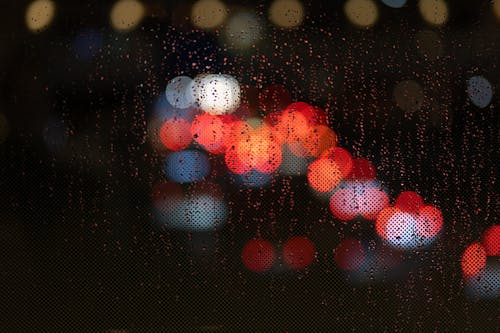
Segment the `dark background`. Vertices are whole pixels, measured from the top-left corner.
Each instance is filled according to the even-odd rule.
[[[47,30],[34,35],[24,26],[25,1],[2,1],[0,13],[0,110],[8,119],[10,134],[0,146],[0,321],[1,331],[100,331],[115,329],[144,332],[166,331],[221,332],[359,331],[364,332],[492,332],[498,329],[498,302],[466,298],[459,259],[467,244],[479,240],[485,228],[498,222],[497,176],[500,73],[500,22],[494,18],[489,1],[449,1],[450,21],[442,27],[431,27],[423,21],[413,0],[401,9],[392,9],[379,2],[380,20],[371,30],[353,28],[343,14],[342,1],[306,3],[307,15],[303,25],[293,31],[274,28],[266,19],[268,3],[225,2],[252,7],[264,21],[265,32],[251,51],[228,50],[213,33],[194,29],[182,14],[189,3],[144,0],[150,14],[137,29],[124,35],[114,32],[107,21],[112,1],[57,1],[58,15]],[[228,225],[218,233],[192,234],[159,230],[152,225],[151,186],[161,178],[161,156],[152,149],[147,137],[147,120],[155,100],[170,79],[178,75],[193,76],[206,71],[233,74],[241,83],[261,88],[277,82],[290,90],[294,101],[305,101],[325,108],[341,144],[356,156],[370,159],[377,167],[378,179],[389,188],[391,199],[403,190],[414,190],[444,211],[444,233],[431,248],[405,256],[409,267],[401,276],[356,285],[351,283],[334,264],[332,250],[345,236],[374,239],[373,226],[358,220],[346,225],[332,217],[327,205],[311,195],[305,178],[277,178],[269,188],[245,191],[223,176],[212,179],[221,185],[232,209]],[[256,274],[246,270],[239,259],[243,243],[256,236],[257,231],[279,246],[291,236],[305,234],[317,245],[318,259],[303,272]],[[393,103],[392,91],[401,80],[418,80],[426,96],[420,111],[404,112]],[[485,75],[493,86],[494,96],[490,106],[480,110],[467,99],[466,80],[473,75]],[[74,40],[86,28],[103,36],[99,51],[88,60],[75,57]],[[416,34],[425,28],[438,34],[443,52],[440,57],[428,57],[415,47]]]

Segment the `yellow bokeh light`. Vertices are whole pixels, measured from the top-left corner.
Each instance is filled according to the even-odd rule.
[[[376,22],[378,18],[379,14],[377,5],[371,0],[348,0],[344,6],[344,10],[347,17],[354,25],[365,28],[373,26]]]
[[[493,0],[492,8],[494,13],[499,21],[500,19],[500,0]]]
[[[193,6],[191,12],[191,20],[194,25],[202,29],[211,29],[215,28],[219,26],[223,23],[227,16],[228,10],[224,3],[218,0],[198,0]]]
[[[419,0],[419,8],[422,18],[427,22],[433,25],[441,25],[447,22],[448,18],[448,8],[447,3],[443,0]]]
[[[0,144],[4,142],[5,141],[9,134],[9,127],[7,119],[4,114],[0,113]]]
[[[52,21],[55,15],[56,8],[54,2],[50,0],[36,0],[29,5],[26,11],[25,22],[26,20],[26,25],[31,31],[36,32],[42,31],[48,27]]]
[[[122,32],[126,32],[131,30],[138,26],[145,14],[145,9],[142,3],[136,0],[120,0],[114,4],[111,11],[110,18],[112,26],[117,30]]]
[[[281,27],[286,28],[293,28],[299,26],[302,22],[304,18],[304,8],[301,2],[297,0],[275,0],[271,5],[269,9],[269,20],[274,24]]]

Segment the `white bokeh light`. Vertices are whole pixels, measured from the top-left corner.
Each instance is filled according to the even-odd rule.
[[[418,245],[417,238],[415,234],[416,225],[416,221],[414,217],[410,214],[405,212],[396,212],[388,221],[386,227],[386,233],[387,237],[386,241],[392,246],[396,248],[406,249],[410,249],[414,248]]]
[[[167,101],[169,102],[169,104],[176,108],[184,109],[189,108],[193,106],[195,102],[194,97],[190,90],[192,85],[193,80],[189,77],[185,76],[178,76],[169,81],[167,85],[165,93]]]
[[[197,76],[192,83],[192,95],[198,107],[205,112],[217,115],[227,114],[234,112],[240,103],[240,86],[237,80],[230,75],[220,74],[203,74]]]

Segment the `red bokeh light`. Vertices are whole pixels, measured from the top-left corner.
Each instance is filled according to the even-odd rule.
[[[321,158],[326,158],[333,159],[339,168],[341,172],[343,178],[347,177],[351,172],[353,165],[353,160],[352,156],[349,151],[343,148],[338,147],[334,147],[324,151],[321,155]]]
[[[430,205],[428,205],[421,208],[418,213],[416,220],[416,234],[427,238],[431,238],[437,235],[441,231],[443,223],[443,217],[441,211],[435,207]]]
[[[315,258],[316,254],[315,246],[313,242],[308,238],[304,236],[296,236],[289,239],[285,244],[283,250],[283,258],[286,264],[290,267],[294,269],[302,269],[312,264]]]
[[[487,256],[499,256],[500,254],[500,225],[495,225],[490,227],[485,231],[483,235],[482,242],[485,248]]]
[[[282,154],[281,147],[272,130],[268,125],[263,125],[257,129],[249,128],[243,128],[244,135],[236,139],[231,147],[234,146],[234,151],[236,155],[237,159],[235,162],[228,160],[228,156],[226,154],[226,163],[229,162],[228,166],[231,170],[236,164],[236,170],[243,169],[254,169],[260,172],[266,173],[270,173],[276,170],[282,162]],[[242,169],[238,163],[242,163],[243,167]],[[231,154],[229,158],[234,158]],[[233,163],[233,167],[229,165]]]
[[[424,202],[421,196],[415,192],[411,191],[402,192],[396,199],[394,206],[397,207],[403,211],[411,213],[417,213],[424,206]]]
[[[160,130],[160,139],[162,143],[167,149],[175,151],[183,149],[188,146],[191,142],[191,127],[190,123],[183,119],[179,118],[173,118],[166,121],[162,126]]]
[[[375,226],[377,234],[383,239],[389,239],[389,235],[387,233],[387,225],[389,221],[393,216],[401,211],[399,208],[395,207],[386,207],[377,215]]]
[[[255,239],[247,242],[242,251],[241,257],[244,265],[250,270],[254,272],[264,272],[269,270],[273,265],[276,257],[273,245],[269,241],[262,239]]]
[[[364,180],[371,180],[376,178],[376,170],[372,163],[369,161],[363,158],[357,158],[353,160],[353,162],[352,171],[348,177],[349,179]]]
[[[222,116],[213,115],[206,113],[204,113],[197,116],[193,121],[190,131],[193,138],[196,142],[204,147],[208,151],[212,153],[222,153],[225,151],[228,134],[230,134],[230,123],[227,123]]]
[[[483,245],[477,242],[469,245],[464,252],[462,256],[461,266],[463,273],[466,277],[476,276],[486,265],[486,251]]]
[[[343,221],[348,221],[354,219],[358,215],[358,211],[356,202],[355,193],[352,188],[348,187],[337,190],[331,197],[329,203],[329,207],[334,216]]]
[[[359,204],[359,211],[362,216],[366,219],[371,220],[375,220],[380,212],[389,205],[389,198],[386,192],[380,189],[375,187],[371,187],[366,189],[358,200]]]
[[[365,261],[365,250],[362,243],[359,240],[351,238],[347,238],[338,245],[334,251],[334,255],[335,261],[339,267],[343,270],[349,271],[353,271],[359,269]]]

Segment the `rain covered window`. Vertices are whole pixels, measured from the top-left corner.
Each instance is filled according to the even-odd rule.
[[[500,63],[500,1],[425,0],[269,1],[205,0],[181,1],[147,0],[75,1],[53,0],[4,1],[0,13],[2,28],[0,43],[0,331],[9,332],[499,332],[500,242],[498,179]]]

